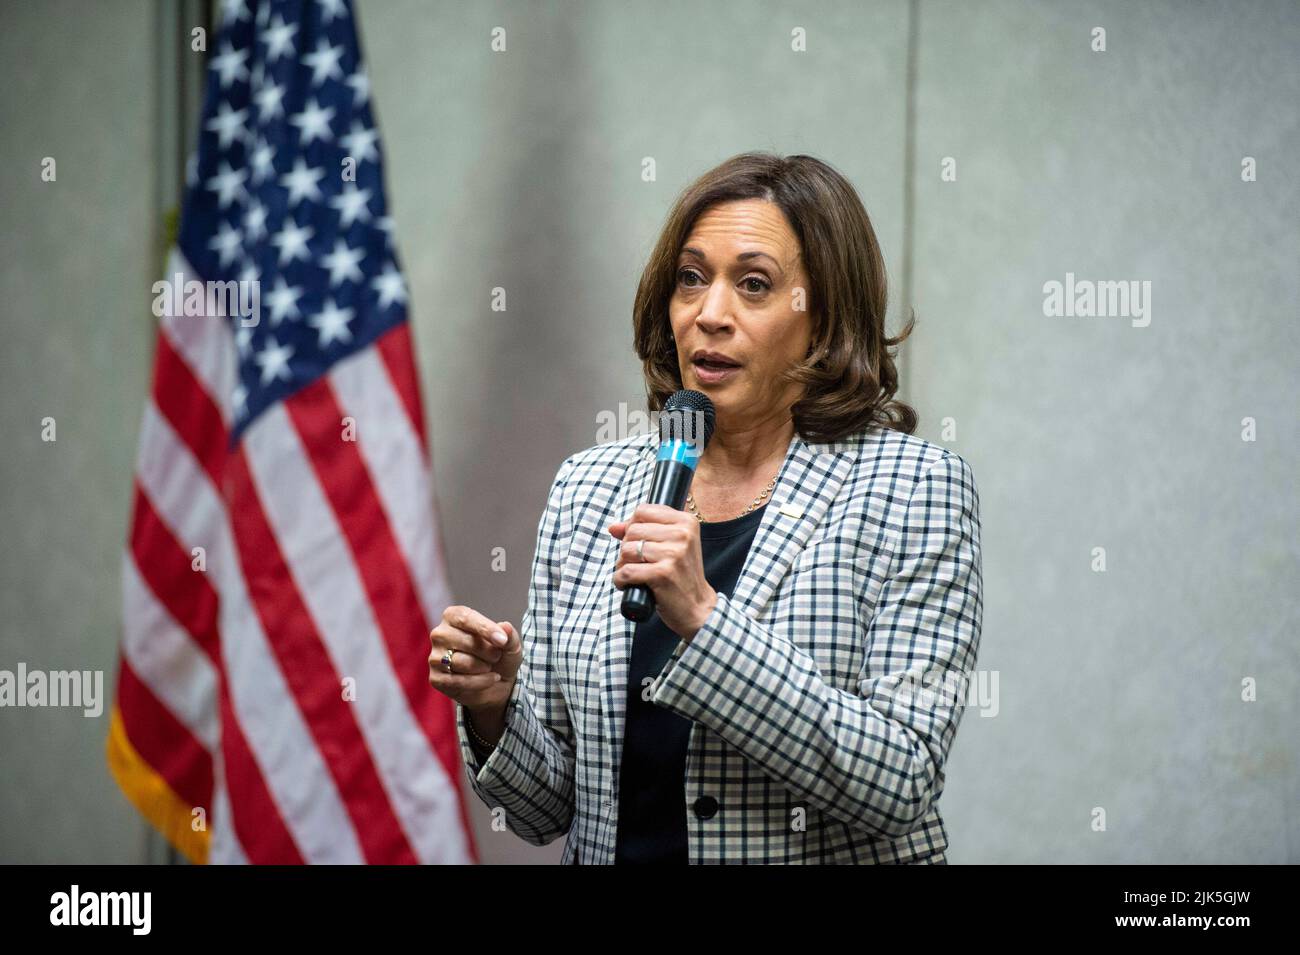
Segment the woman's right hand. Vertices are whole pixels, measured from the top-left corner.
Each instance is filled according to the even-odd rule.
[[[471,608],[455,605],[445,609],[441,623],[430,632],[432,648],[428,661],[430,685],[473,713],[486,715],[485,724],[496,723],[504,714],[523,657],[521,637],[508,621],[495,622]],[[453,650],[450,674],[443,665],[444,653]]]

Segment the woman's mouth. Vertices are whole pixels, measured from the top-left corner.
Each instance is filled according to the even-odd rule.
[[[693,362],[696,373],[702,383],[707,384],[713,384],[720,383],[734,376],[741,369],[738,364],[718,359],[700,358]]]

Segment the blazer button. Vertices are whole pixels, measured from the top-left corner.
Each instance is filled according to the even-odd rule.
[[[692,807],[695,815],[701,819],[708,819],[713,817],[717,813],[719,806],[718,802],[713,796],[702,796],[695,800]]]

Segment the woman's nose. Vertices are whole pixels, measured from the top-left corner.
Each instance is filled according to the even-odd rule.
[[[726,327],[731,324],[729,291],[723,283],[716,283],[709,290],[704,299],[696,319],[697,325],[704,331],[713,332]]]

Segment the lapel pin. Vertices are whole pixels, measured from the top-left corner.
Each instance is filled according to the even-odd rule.
[[[801,518],[803,514],[803,509],[792,503],[787,501],[782,504],[779,509],[780,513],[796,519]]]

